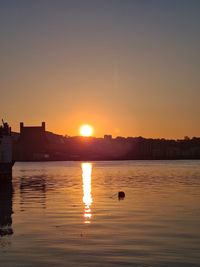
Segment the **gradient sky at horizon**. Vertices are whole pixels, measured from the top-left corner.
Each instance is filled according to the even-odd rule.
[[[199,121],[200,109],[199,101],[200,97],[200,55],[199,51],[200,43],[200,1],[196,0],[159,0],[64,0],[49,1],[13,0],[0,0],[0,116],[9,122],[15,131],[19,131],[19,122],[24,121],[25,125],[39,125],[42,121],[46,121],[48,130],[61,134],[78,135],[78,129],[82,123],[88,123],[94,126],[96,136],[102,136],[107,133],[116,136],[136,136],[174,138],[200,136],[200,125]]]

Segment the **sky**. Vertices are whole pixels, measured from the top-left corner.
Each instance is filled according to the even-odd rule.
[[[111,134],[115,136],[140,136],[156,138],[178,138],[200,136],[200,125],[199,121],[200,109],[200,15],[200,0],[194,0],[63,0],[0,0],[0,116],[10,123],[14,131],[19,131],[19,122],[23,121],[27,125],[39,125],[45,120],[47,130],[60,134],[73,136],[79,134],[78,129],[81,124],[86,123],[93,125],[95,136],[101,137],[105,134]]]

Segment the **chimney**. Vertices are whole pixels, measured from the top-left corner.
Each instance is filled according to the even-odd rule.
[[[44,132],[45,130],[45,122],[42,122],[42,128]]]
[[[22,122],[20,122],[20,135],[22,132],[24,127],[24,123]]]

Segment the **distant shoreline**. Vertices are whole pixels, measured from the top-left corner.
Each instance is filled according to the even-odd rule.
[[[119,136],[113,139],[112,135],[106,135],[102,138],[75,136],[77,137],[62,136],[46,131],[46,127],[45,122],[42,122],[41,126],[34,126],[28,127],[21,123],[20,124],[20,133],[12,133],[13,143],[13,154],[15,162],[31,162],[54,161],[108,161],[131,160],[191,160],[200,159],[200,137],[196,137],[190,138],[186,135],[184,139],[176,140],[156,139],[140,137],[126,137]]]

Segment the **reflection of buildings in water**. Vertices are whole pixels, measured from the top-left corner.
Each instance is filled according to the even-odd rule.
[[[84,223],[90,223],[91,221],[92,213],[91,209],[91,205],[93,201],[91,192],[92,190],[91,183],[92,167],[92,163],[82,163],[82,173],[83,191],[83,202],[85,206],[84,211]]]
[[[45,208],[46,200],[46,178],[42,175],[38,176],[30,177],[22,177],[20,180],[20,194],[21,200],[20,202],[22,206],[31,200],[35,203],[37,203],[41,204],[43,208]],[[23,208],[22,208],[23,210],[25,209]]]
[[[11,235],[13,234],[12,223],[12,212],[13,214],[12,207],[13,189],[12,183],[11,180],[7,182],[0,183],[0,236]]]

